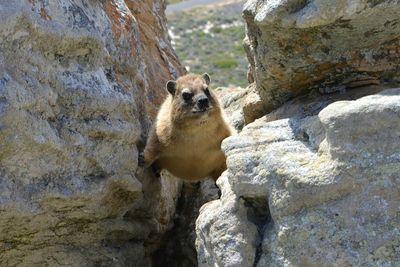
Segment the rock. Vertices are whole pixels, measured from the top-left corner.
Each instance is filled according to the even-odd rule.
[[[246,37],[245,44],[250,66],[250,72],[249,77],[254,77],[256,90],[264,105],[263,109],[258,112],[258,118],[271,111],[289,99],[309,92],[314,89],[318,90],[323,93],[330,93],[356,87],[389,82],[399,82],[400,44],[400,23],[399,19],[400,7],[399,1],[384,0],[378,1],[357,0],[353,1],[337,0],[332,1],[320,0],[303,1],[291,0],[263,1],[259,0],[248,0],[245,5],[243,15],[246,22]]]
[[[137,169],[138,150],[142,148],[144,139],[157,108],[164,98],[165,81],[184,72],[170,45],[166,32],[163,1],[77,1],[73,0],[51,1],[28,1],[1,1],[0,7],[0,184],[2,189],[0,193],[0,261],[2,266],[147,266],[151,264],[151,252],[156,249],[163,233],[171,227],[180,185],[178,181],[165,177],[158,179]]]
[[[399,140],[400,126],[400,89],[384,91],[377,95],[365,97],[351,104],[347,101],[337,101],[320,112],[319,118],[326,132],[326,142],[328,143],[329,154],[332,158],[341,162],[352,163],[359,165],[364,168],[376,168],[382,163],[387,164],[391,162],[396,163],[400,158],[400,144]]]
[[[259,118],[260,114],[264,114],[263,113],[265,109],[265,105],[263,101],[255,90],[255,88],[254,84],[253,84],[248,87],[249,92],[246,97],[243,101],[243,106],[242,104],[244,120],[246,124],[253,122],[255,119]]]
[[[215,92],[217,95],[225,112],[226,118],[230,124],[239,132],[244,126],[245,122],[244,114],[242,109],[245,96],[249,93],[247,87],[246,89],[239,87],[220,87],[215,89]]]
[[[265,121],[271,121],[278,120],[286,118],[293,118],[300,119],[305,118],[309,116],[313,116],[317,115],[322,109],[333,103],[337,101],[348,100],[354,100],[362,97],[368,95],[374,94],[379,92],[385,89],[390,88],[386,85],[372,85],[370,86],[360,87],[356,89],[349,89],[344,93],[340,92],[336,92],[329,94],[322,94],[314,90],[304,96],[300,96],[288,101],[280,107],[265,115]]]
[[[200,214],[196,222],[196,233],[197,235],[196,244],[199,266],[251,266],[255,258],[254,248],[256,244],[257,233],[257,229],[255,225],[247,220],[247,209],[244,204],[231,190],[228,180],[228,176],[226,172],[216,181],[222,192],[221,199],[209,202],[200,209]]]
[[[197,223],[197,240],[200,266],[320,266],[322,262],[326,266],[397,266],[400,262],[400,254],[398,237],[400,224],[399,215],[400,193],[398,189],[400,168],[400,89],[390,89],[352,101],[339,101],[329,105],[316,115],[300,118],[290,118],[269,122],[266,116],[246,126],[239,135],[227,138],[222,146],[227,156],[228,169],[218,183],[222,191],[232,190],[230,194],[223,194],[221,198],[202,207]],[[241,264],[229,264],[229,259],[236,259],[226,247],[245,237],[251,246],[245,248],[238,246],[235,250]],[[228,231],[243,226],[247,226],[239,231]],[[234,220],[233,228],[227,227]]]
[[[218,189],[212,179],[207,179],[200,182],[192,183],[184,182],[182,188],[181,195],[179,199],[174,218],[174,227],[164,236],[162,245],[159,248],[154,255],[154,266],[183,267],[193,267],[198,266],[196,249],[195,244],[196,235],[195,230],[195,222],[199,214],[200,207],[207,202],[218,199]]]

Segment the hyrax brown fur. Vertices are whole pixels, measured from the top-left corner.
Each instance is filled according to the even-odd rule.
[[[226,159],[221,149],[221,141],[235,132],[224,119],[224,115],[217,97],[209,87],[210,82],[210,78],[208,74],[199,75],[193,74],[188,74],[181,77],[176,81],[168,81],[166,85],[169,94],[159,110],[157,117],[149,136],[144,152],[144,160],[146,167],[155,164],[160,168],[167,170],[177,177],[185,180],[194,181],[208,177],[212,177],[215,181],[226,168]]]

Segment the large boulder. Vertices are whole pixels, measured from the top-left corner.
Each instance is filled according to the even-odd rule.
[[[316,116],[283,119],[270,122],[266,116],[246,126],[239,135],[230,137],[223,142],[223,148],[227,156],[228,171],[217,181],[222,191],[222,198],[204,205],[197,222],[197,245],[200,266],[302,266],[396,266],[400,265],[399,234],[400,222],[399,213],[400,193],[399,189],[400,177],[400,89],[388,89],[377,94],[364,97],[354,101],[339,101],[329,105]]]
[[[315,90],[325,93],[340,91],[370,84],[376,84],[384,82],[400,81],[399,73],[400,69],[400,1],[386,0],[375,1],[367,0],[312,0],[308,1],[290,0],[267,1],[261,0],[248,0],[244,6],[243,16],[246,22],[247,34],[245,41],[245,45],[250,64],[249,72],[250,82],[255,81],[255,92],[249,96],[244,108],[246,121],[250,122],[279,106],[290,98]]]
[[[149,1],[85,1],[67,0],[55,1],[29,0],[23,1],[0,1],[0,230],[0,266],[150,266],[150,253],[157,248],[158,239],[171,225],[180,185],[176,180],[163,177],[158,179],[138,169],[137,159],[157,107],[163,101],[165,81],[182,73],[182,69],[170,45],[165,27],[164,4],[163,0]]]

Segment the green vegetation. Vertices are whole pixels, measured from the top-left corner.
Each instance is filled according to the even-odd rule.
[[[169,4],[173,4],[178,3],[183,1],[185,0],[168,0],[166,1],[167,5]]]
[[[225,69],[230,69],[237,66],[238,65],[237,61],[229,56],[223,55],[217,55],[212,59],[212,63],[216,66],[214,67]]]
[[[211,27],[211,31],[214,33],[218,33],[218,34],[222,32],[223,31],[222,28],[221,28],[217,26],[216,26],[212,28]]]
[[[232,85],[245,87],[247,84],[247,77],[246,77],[248,61],[242,45],[245,34],[244,22],[242,21],[241,12],[242,7],[240,3],[236,3],[220,8],[207,9],[203,7],[181,12],[171,14],[168,18],[168,25],[172,33],[172,42],[180,60],[191,72],[199,73],[208,72],[211,76],[214,88],[222,86],[227,86]]]

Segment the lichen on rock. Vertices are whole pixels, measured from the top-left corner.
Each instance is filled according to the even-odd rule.
[[[1,1],[0,6],[0,186],[0,266],[147,266],[151,264],[151,252],[156,249],[163,233],[170,228],[181,183],[171,178],[156,179],[147,173],[138,171],[137,158],[150,124],[163,97],[165,81],[183,72],[166,35],[162,1],[57,1],[30,0],[26,1]]]
[[[227,170],[216,182],[223,194],[216,200],[217,190],[209,180],[198,184],[184,184],[163,172],[160,178],[138,167],[138,158],[150,126],[165,95],[164,82],[185,73],[169,42],[163,11],[165,7],[163,0],[125,1],[28,0],[24,1],[1,1],[0,9],[0,266],[158,266],[166,263],[170,266],[400,266],[399,234],[400,112],[399,65],[399,1],[289,0],[266,1],[248,0],[243,13],[247,24],[246,48],[250,64],[249,80],[253,83],[246,89],[223,89],[220,93],[230,121],[242,132],[223,141],[222,147],[227,157]]]
[[[244,7],[243,16],[246,22],[246,35],[245,45],[250,64],[250,76],[255,79],[256,92],[260,98],[257,104],[256,114],[252,114],[253,108],[244,109],[248,121],[252,121],[271,111],[289,99],[307,93],[311,90],[317,90],[323,93],[329,93],[367,85],[400,80],[399,73],[400,58],[399,54],[400,26],[398,15],[400,11],[399,1],[374,1],[358,0],[354,1],[336,0],[332,1],[320,0],[303,1],[293,0],[264,1],[256,0],[248,0]],[[249,105],[256,105],[250,101]]]

